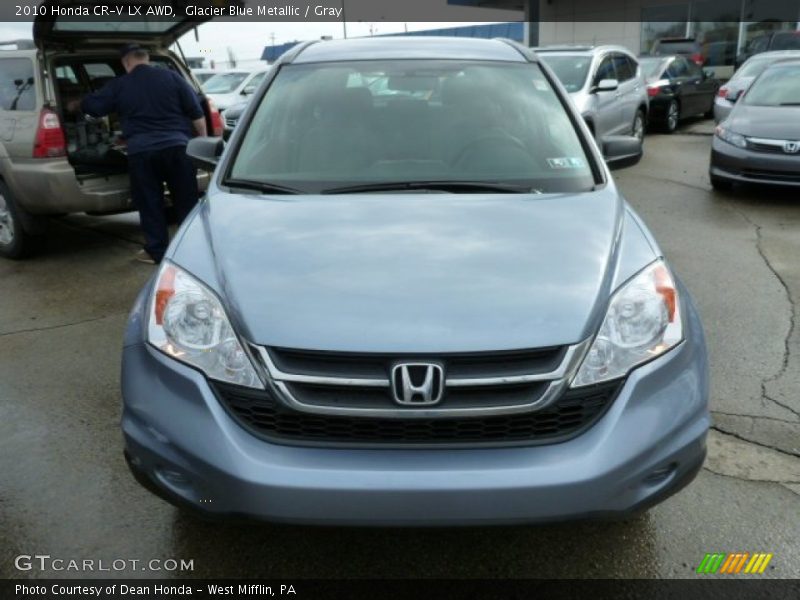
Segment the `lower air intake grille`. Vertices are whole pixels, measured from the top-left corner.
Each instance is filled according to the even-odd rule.
[[[212,383],[219,399],[236,421],[251,433],[272,441],[303,445],[391,445],[395,446],[414,445],[434,446],[529,445],[560,442],[579,434],[596,422],[613,401],[622,385],[622,380],[565,392],[560,399],[545,409],[532,412],[484,417],[386,418],[320,415],[296,411],[285,405],[268,391],[254,390],[217,382]]]

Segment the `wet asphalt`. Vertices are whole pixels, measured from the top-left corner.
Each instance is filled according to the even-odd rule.
[[[800,577],[800,329],[796,303],[800,295],[800,193],[768,189],[741,189],[725,194],[711,192],[707,173],[710,123],[695,121],[673,136],[648,135],[642,163],[615,176],[622,190],[653,231],[665,253],[694,296],[703,317],[711,354],[713,423],[706,465],[692,485],[646,514],[625,522],[586,522],[543,526],[443,529],[368,529],[208,523],[187,517],[139,487],[129,475],[121,453],[119,371],[122,334],[129,306],[153,269],[131,261],[140,241],[135,215],[102,218],[77,215],[53,221],[44,250],[24,263],[0,259],[0,577],[87,577],[91,572],[15,569],[15,556],[44,554],[63,559],[126,560],[176,559],[193,560],[192,572],[144,572],[134,567],[94,575],[145,577],[173,576],[294,578],[309,577],[690,577],[706,552],[774,552],[766,577]]]

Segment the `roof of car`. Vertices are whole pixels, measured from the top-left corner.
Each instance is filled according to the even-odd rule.
[[[598,45],[594,46],[588,45],[553,45],[538,47],[533,49],[536,53],[545,54],[553,53],[570,54],[591,54],[605,52],[621,52],[633,56],[633,53],[626,47],[619,45]]]
[[[408,36],[410,37],[376,37],[341,40],[321,41],[304,46],[287,59],[293,63],[305,63],[385,59],[441,59],[486,60],[514,62],[525,62],[529,59],[514,44],[501,40],[478,39],[474,38]]]
[[[784,60],[779,60],[767,66],[767,69],[771,69],[776,67],[795,66],[800,66],[800,57],[796,58],[791,58]]]

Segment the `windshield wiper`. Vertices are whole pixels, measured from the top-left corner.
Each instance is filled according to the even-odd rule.
[[[275,194],[299,194],[303,193],[301,190],[276,184],[251,180],[231,179],[227,179],[222,184],[233,188],[237,188]]]
[[[478,193],[482,192],[505,193],[541,193],[541,191],[529,186],[508,184],[497,182],[467,181],[410,181],[406,182],[384,182],[338,187],[322,190],[320,194],[338,194],[412,190],[428,190],[457,193]]]
[[[782,102],[784,103],[780,103],[779,106],[800,106],[800,102]]]

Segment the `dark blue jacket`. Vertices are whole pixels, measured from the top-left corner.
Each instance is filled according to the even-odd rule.
[[[181,75],[169,69],[140,64],[130,72],[111,81],[98,91],[85,97],[80,105],[84,113],[97,117],[117,113],[120,117],[123,135],[127,140],[128,155],[187,144],[194,132],[191,121],[204,116],[197,94]]]

